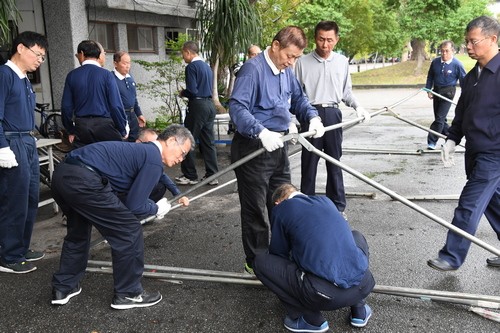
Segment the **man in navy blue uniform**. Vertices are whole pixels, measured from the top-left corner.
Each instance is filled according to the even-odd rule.
[[[89,254],[92,225],[96,228],[111,246],[112,253],[114,284],[114,297],[110,307],[116,309],[125,309],[156,305],[161,299],[160,293],[147,293],[142,289],[141,280],[144,267],[144,249],[142,228],[139,217],[155,215],[160,218],[169,211],[170,205],[165,197],[156,203],[147,198],[163,173],[164,165],[171,167],[181,162],[194,145],[194,139],[187,128],[178,125],[172,125],[160,134],[157,141],[141,144],[125,142],[99,142],[71,151],[54,172],[52,183],[52,195],[67,217],[67,231],[62,250],[59,269],[53,276],[52,305],[63,305],[81,292],[80,284],[86,269]]]
[[[120,141],[128,136],[128,124],[120,94],[113,73],[101,67],[99,61],[103,52],[97,41],[85,40],[78,45],[77,52],[77,57],[81,62],[81,66],[69,72],[66,78],[61,105],[62,120],[70,141],[76,149],[91,143],[102,141]]]
[[[375,282],[369,268],[369,252],[366,240],[361,233],[351,228],[331,200],[325,196],[309,196],[297,191],[296,187],[290,184],[283,184],[276,189],[272,198],[276,205],[272,211],[272,235],[268,253],[258,254],[253,264],[256,275],[263,284],[276,294],[286,309],[287,315],[283,323],[287,329],[294,332],[326,332],[330,327],[320,311],[333,310],[349,306],[351,310],[350,322],[353,327],[365,327],[372,314],[371,308],[366,304],[365,299],[374,288]]]
[[[218,172],[217,154],[214,142],[214,123],[216,112],[215,106],[212,99],[213,74],[209,65],[204,62],[198,55],[198,47],[196,43],[191,40],[183,44],[182,51],[182,56],[187,65],[185,69],[186,83],[186,88],[180,92],[180,96],[189,99],[187,112],[184,124],[192,133],[194,137],[198,142],[200,152],[203,158],[205,166],[205,174],[202,180]],[[195,152],[189,154],[181,164],[182,175],[175,178],[177,184],[184,185],[193,185],[198,183],[198,176],[195,164]],[[208,185],[218,185],[218,180],[214,179]]]
[[[500,83],[500,55],[498,49],[498,36],[500,36],[500,25],[497,20],[486,16],[482,16],[473,20],[467,25],[465,42],[469,56],[477,61],[476,66],[465,76],[461,95],[456,106],[455,117],[452,122],[446,142],[442,148],[442,158],[446,168],[454,165],[453,155],[457,144],[465,137],[465,169],[467,181],[463,189],[452,221],[453,225],[473,235],[475,234],[481,218],[484,214],[500,241]],[[435,269],[443,271],[450,271],[458,269],[465,261],[471,242],[465,238],[449,230],[444,248],[439,251],[438,258],[427,261],[428,265]],[[493,257],[486,260],[488,266],[500,267],[500,257]]]
[[[41,259],[45,254],[29,249],[32,232],[37,213],[39,193],[39,161],[35,139],[32,134],[35,127],[34,113],[35,103],[35,93],[26,73],[35,71],[44,61],[48,44],[46,37],[34,32],[26,31],[18,35],[13,42],[11,59],[4,65],[0,66],[0,271],[10,273],[27,273],[36,269],[30,261]]]
[[[290,169],[288,157],[288,142],[283,143],[281,136],[289,132],[297,132],[297,128],[291,120],[290,109],[294,112],[300,122],[310,124],[309,130],[316,133],[313,137],[323,137],[324,127],[317,111],[310,103],[293,73],[292,66],[301,55],[307,44],[307,40],[303,31],[299,27],[289,26],[277,33],[270,46],[264,52],[245,62],[239,71],[229,105],[229,114],[236,128],[231,147],[231,159],[233,163],[262,148],[267,151],[235,169],[241,212],[241,221],[243,248],[246,256],[245,271],[252,273],[252,262],[257,253],[267,251],[269,243],[269,223],[267,218],[273,206],[271,199],[273,191],[281,184],[290,182]]]
[[[466,74],[465,70],[461,62],[453,56],[455,50],[453,41],[442,41],[440,45],[441,56],[433,60],[428,72],[426,84],[426,89],[430,89],[452,101],[456,92],[456,85],[458,80],[461,85]],[[433,99],[434,121],[431,125],[430,129],[442,134],[447,135],[449,127],[446,118],[452,103],[435,96],[430,92],[428,92],[428,98]],[[428,149],[433,150],[435,149],[438,138],[435,134],[429,133],[427,139]]]
[[[115,68],[113,70],[125,111],[130,129],[128,137],[128,142],[135,142],[138,137],[140,128],[145,127],[146,123],[146,120],[142,113],[141,109],[138,102],[136,88],[136,83],[130,74],[131,60],[130,55],[126,52],[120,51],[113,54],[113,59]]]

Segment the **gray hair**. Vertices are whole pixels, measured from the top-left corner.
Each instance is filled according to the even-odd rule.
[[[191,150],[194,150],[195,146],[195,140],[193,136],[189,130],[185,127],[177,124],[172,124],[165,128],[158,136],[158,140],[165,141],[171,137],[175,137],[176,141],[181,145],[188,139],[191,143]]]
[[[281,185],[273,192],[272,197],[272,202],[274,203],[282,199],[286,199],[285,196],[289,195],[291,192],[298,191],[297,187],[292,184],[286,183]]]
[[[500,34],[500,26],[499,22],[495,19],[491,17],[487,16],[481,16],[474,19],[470,22],[468,24],[466,28],[466,33],[470,32],[472,30],[477,28],[481,29],[482,33],[485,35],[496,35],[498,38]]]

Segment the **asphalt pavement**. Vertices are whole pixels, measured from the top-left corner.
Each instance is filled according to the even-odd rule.
[[[426,260],[436,257],[445,240],[447,229],[425,215],[427,211],[450,222],[458,200],[441,198],[458,196],[465,183],[462,152],[456,153],[456,166],[444,169],[437,152],[426,151],[426,132],[386,113],[374,117],[369,123],[357,125],[344,132],[344,154],[342,162],[377,184],[377,188],[345,171],[345,185],[348,196],[347,216],[351,226],[366,235],[371,250],[370,265],[378,286],[414,288],[495,296],[500,296],[499,269],[486,266],[485,259],[494,255],[473,243],[465,264],[456,272],[442,273],[426,266]],[[145,290],[160,291],[164,298],[158,305],[148,308],[115,311],[109,307],[114,292],[111,274],[87,273],[82,282],[82,293],[63,306],[51,306],[51,276],[58,266],[60,250],[65,233],[60,213],[54,216],[49,205],[40,210],[33,237],[32,248],[46,251],[46,257],[36,263],[38,271],[20,275],[1,273],[0,332],[272,332],[288,332],[283,327],[284,310],[275,296],[264,287],[216,282],[194,281],[171,282],[161,279],[143,278]],[[239,203],[234,183],[192,201],[190,207],[174,209],[164,219],[144,224],[146,264],[242,273],[244,260],[239,219]],[[468,311],[470,306],[408,297],[372,293],[367,300],[374,314],[364,329],[351,328],[348,321],[349,309],[325,313],[332,332],[500,332],[500,324]],[[372,111],[392,107],[400,116],[427,127],[433,120],[432,104],[425,93],[412,89],[354,89],[360,104]],[[484,218],[475,236],[498,248],[500,243]],[[108,244],[101,244],[91,249],[91,259],[109,261],[112,255]],[[300,151],[294,146],[295,153],[291,155],[292,183],[300,184]],[[420,197],[426,200],[412,200],[418,210],[390,197],[379,188],[388,189],[405,198]],[[229,165],[229,146],[218,146],[218,158],[221,169]],[[324,164],[320,161],[317,191],[323,191],[326,178]],[[228,172],[219,178],[220,184],[234,180],[234,172]],[[344,119],[352,119],[356,115],[352,109],[344,108]],[[216,187],[204,186],[189,196],[202,194]],[[166,171],[173,177],[179,174],[179,166]],[[199,173],[204,170],[199,163]]]

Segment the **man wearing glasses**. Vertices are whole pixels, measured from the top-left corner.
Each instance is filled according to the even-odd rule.
[[[433,60],[429,69],[425,87],[453,101],[456,91],[456,85],[459,80],[461,85],[466,74],[465,70],[461,62],[453,56],[454,52],[454,45],[452,41],[447,40],[440,44],[441,56]],[[447,136],[449,126],[446,119],[448,113],[452,103],[434,95],[428,91],[428,97],[433,100],[434,120],[429,129]],[[434,150],[439,139],[435,134],[429,133],[427,139],[428,150]]]
[[[500,25],[497,20],[486,16],[482,16],[473,20],[467,25],[465,43],[469,56],[477,61],[475,67],[465,76],[461,95],[456,106],[455,115],[446,140],[441,152],[445,168],[454,165],[453,155],[457,144],[465,137],[465,167],[467,182],[463,189],[452,221],[453,225],[473,235],[476,231],[481,218],[484,214],[500,241],[500,93],[500,57],[498,49],[498,37],[500,33]],[[449,271],[457,270],[463,263],[467,255],[471,242],[458,234],[448,231],[446,242],[444,246],[439,252],[438,258],[427,261],[428,265],[436,270]],[[486,259],[487,265],[500,268],[500,256]]]
[[[67,217],[67,232],[62,249],[59,270],[53,275],[52,286],[52,305],[65,305],[73,297],[81,292],[80,283],[83,277],[88,259],[92,227],[95,227],[111,246],[114,278],[114,297],[110,306],[115,309],[125,309],[156,305],[162,298],[160,293],[144,293],[141,282],[144,266],[144,247],[141,220],[145,216],[156,216],[161,219],[171,209],[167,199],[163,198],[156,203],[148,198],[151,192],[162,176],[165,165],[171,167],[181,162],[184,158],[186,153],[192,150],[195,141],[189,130],[180,125],[171,125],[160,134],[157,140],[146,143],[112,142],[100,142],[88,145],[70,152],[54,172],[52,183],[52,193],[55,200]]]
[[[25,31],[18,35],[13,42],[10,61],[0,67],[0,204],[0,271],[10,273],[28,273],[36,269],[31,262],[42,258],[45,254],[28,249],[37,212],[39,192],[39,161],[35,139],[32,134],[35,126],[34,114],[35,102],[35,92],[26,74],[34,71],[44,62],[48,43],[46,37],[35,32]]]

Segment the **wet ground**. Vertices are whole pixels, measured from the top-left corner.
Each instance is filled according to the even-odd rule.
[[[263,287],[213,282],[188,281],[173,283],[158,279],[144,278],[143,284],[147,290],[160,290],[164,300],[154,307],[121,311],[110,309],[113,291],[111,274],[87,273],[82,282],[83,292],[63,307],[51,307],[51,275],[57,269],[60,251],[65,231],[60,214],[54,216],[50,206],[40,209],[31,247],[47,252],[46,257],[37,263],[38,270],[26,275],[1,274],[0,332],[286,332],[282,325],[284,311],[276,297]],[[346,212],[351,226],[366,235],[371,251],[371,268],[378,285],[500,296],[499,269],[487,267],[485,260],[493,254],[473,244],[465,264],[456,272],[442,273],[428,267],[425,261],[435,257],[444,242],[447,229],[420,213],[352,175],[345,173],[345,185],[349,198]],[[459,195],[465,181],[462,154],[456,153],[456,165],[452,168],[443,168],[438,153],[426,151],[426,132],[386,114],[374,117],[368,124],[357,125],[345,132],[344,145],[345,152],[341,161],[370,179],[404,197],[424,197],[428,200],[412,201],[421,209],[430,212],[449,222],[458,201],[434,199]],[[174,209],[164,219],[144,225],[145,241],[145,257],[147,264],[236,272],[242,272],[244,255],[241,244],[238,197],[233,184],[194,200],[189,208]],[[347,309],[325,313],[332,332],[500,332],[500,324],[468,311],[469,306],[374,293],[367,299],[374,313],[367,327],[361,330],[349,327]],[[362,105],[373,111],[393,105],[416,93],[417,89],[354,90]],[[403,117],[428,127],[432,120],[432,104],[423,91],[393,108]],[[496,247],[500,245],[485,218],[475,236]],[[92,260],[110,260],[110,249],[105,243],[91,249]],[[292,179],[297,185],[300,180],[300,152],[291,155]],[[221,169],[229,164],[229,146],[218,146],[218,157]],[[318,191],[322,192],[326,180],[324,162],[319,163]],[[233,180],[234,173],[230,172],[218,178],[221,184]],[[344,119],[354,118],[355,111],[345,108]],[[200,194],[215,187],[204,186],[190,196]],[[177,167],[166,171],[173,177],[180,173]],[[390,154],[374,150],[391,149]]]

